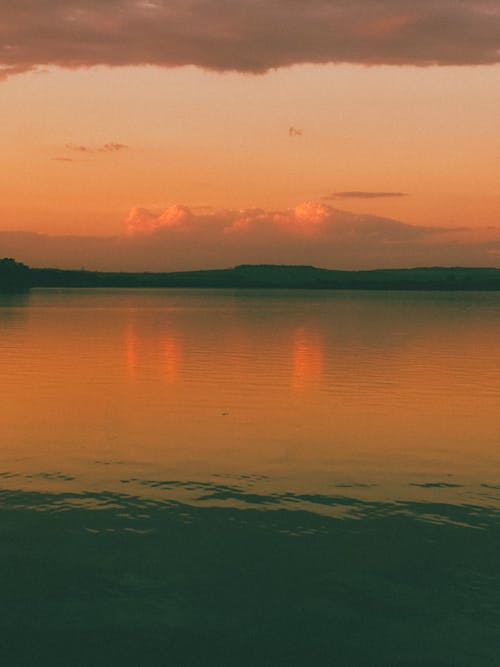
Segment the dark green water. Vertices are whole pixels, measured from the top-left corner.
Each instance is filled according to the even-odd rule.
[[[26,296],[0,296],[1,412],[0,416],[1,660],[4,665],[195,665],[476,666],[499,664],[500,601],[500,294],[400,294],[172,291],[38,291]]]

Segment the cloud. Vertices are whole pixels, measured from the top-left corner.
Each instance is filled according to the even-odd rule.
[[[290,126],[288,132],[289,136],[291,137],[298,136],[302,136],[303,134],[303,130],[299,128],[295,128],[294,126]]]
[[[325,203],[307,202],[291,209],[268,211],[259,208],[239,210],[223,209],[196,209],[174,204],[159,212],[137,207],[130,211],[123,234],[111,237],[54,236],[22,232],[0,232],[0,256],[11,256],[32,266],[49,266],[106,270],[165,271],[228,267],[243,263],[308,264],[329,268],[350,269],[404,267],[432,265],[499,266],[500,248],[500,228],[452,228],[409,225],[397,220],[369,215],[359,215],[333,208]]]
[[[129,148],[129,146],[125,144],[114,142],[110,142],[98,147],[91,147],[83,145],[79,145],[72,143],[68,143],[64,146],[67,150],[80,153],[88,153],[92,154],[101,153],[112,153],[120,151]]]
[[[161,214],[156,215],[144,208],[135,207],[130,212],[126,220],[128,235],[137,235],[149,234],[162,229],[189,227],[197,218],[186,206],[174,205],[164,210]]]
[[[292,209],[268,212],[262,209],[246,209],[237,211],[222,209],[209,210],[203,214],[196,214],[189,207],[178,205],[170,206],[160,213],[155,214],[143,208],[133,208],[126,221],[128,235],[184,235],[188,232],[199,234],[208,234],[212,237],[219,236],[224,239],[241,237],[248,240],[257,234],[258,239],[268,236],[278,239],[311,237],[325,234],[335,215],[335,210],[321,203],[307,202]]]
[[[83,0],[0,0],[0,78],[45,66],[76,68],[96,66],[153,65],[168,67],[194,65],[210,70],[261,73],[271,69],[303,63],[347,63],[399,65],[472,65],[500,63],[500,8],[498,0],[375,0],[310,0],[306,3],[295,0],[231,0]]]
[[[74,152],[87,153],[92,153],[95,151],[86,146],[73,144],[74,143],[67,143],[65,146],[66,149]]]
[[[409,193],[384,191],[343,191],[333,193],[330,195],[323,197],[323,200],[329,201],[329,200],[353,198],[362,199],[391,198],[407,197]]]
[[[108,153],[117,152],[129,148],[129,146],[125,144],[113,142],[110,142],[105,144],[101,147],[97,149],[97,152],[101,152]]]
[[[267,242],[273,242],[285,246],[292,244],[314,246],[334,243],[377,241],[384,243],[430,238],[447,232],[448,228],[441,228],[410,225],[391,219],[368,215],[360,215],[337,209],[324,203],[311,201],[300,204],[294,208],[278,211],[267,211],[258,208],[239,210],[215,209],[198,214],[185,206],[173,205],[160,212],[155,213],[143,208],[132,208],[126,221],[126,234],[130,237],[150,237],[175,239],[190,236],[203,236],[215,243],[220,242],[245,245],[252,244],[263,245]]]

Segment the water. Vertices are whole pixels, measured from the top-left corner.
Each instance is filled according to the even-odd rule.
[[[194,290],[34,290],[28,295],[0,295],[0,476],[2,640],[0,652],[4,665],[92,665],[497,665],[500,624],[500,294]]]

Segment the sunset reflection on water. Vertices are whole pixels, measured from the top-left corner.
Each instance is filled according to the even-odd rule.
[[[363,479],[371,475],[432,474],[433,468],[447,474],[490,474],[492,462],[498,460],[500,382],[496,369],[500,364],[500,313],[496,294],[481,295],[476,301],[471,295],[327,293],[302,295],[252,291],[245,292],[180,290],[66,291],[36,290],[21,303],[5,303],[1,310],[2,413],[0,428],[4,450],[24,461],[21,465],[43,468],[48,455],[58,459],[59,469],[101,458],[103,450],[114,460],[180,467],[196,464],[199,477],[215,469],[264,471],[272,468],[275,474],[294,474],[308,479],[318,469]]]
[[[294,334],[293,361],[293,379],[292,386],[297,391],[303,391],[307,389],[309,385],[317,383],[321,378],[323,367],[323,352],[321,339],[317,332],[308,330],[301,327],[296,330]]]

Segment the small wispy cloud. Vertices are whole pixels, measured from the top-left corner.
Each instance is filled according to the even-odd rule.
[[[97,152],[102,152],[106,153],[117,152],[129,148],[129,146],[125,144],[113,142],[110,142],[105,144],[101,147],[97,149]]]
[[[104,153],[113,153],[130,148],[126,144],[114,142],[110,142],[101,146],[95,147],[88,146],[84,145],[80,145],[72,143],[68,143],[64,146],[67,150],[75,152],[91,154]]]
[[[68,143],[64,145],[66,149],[71,151],[85,153],[89,152],[93,152],[93,150],[86,146],[73,144],[74,143]]]
[[[53,161],[55,161],[65,163],[72,163],[93,162],[93,158],[74,158],[63,156],[56,156],[49,158]]]
[[[409,196],[408,193],[388,191],[342,191],[333,193],[322,198],[326,201],[338,199],[366,199],[389,198],[396,198]]]

